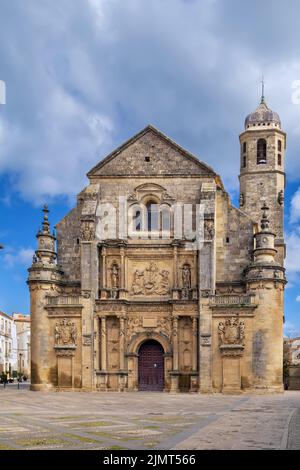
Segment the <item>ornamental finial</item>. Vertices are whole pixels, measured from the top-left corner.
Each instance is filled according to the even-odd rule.
[[[43,207],[43,212],[44,214],[42,226],[42,232],[45,233],[50,233],[50,224],[48,219],[48,215],[49,211],[48,206],[46,203]]]

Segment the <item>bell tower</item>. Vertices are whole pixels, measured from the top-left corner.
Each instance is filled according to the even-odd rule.
[[[281,128],[281,123],[279,115],[271,110],[267,105],[264,96],[264,85],[262,85],[262,94],[260,104],[254,112],[248,115],[245,121],[245,131],[240,134],[240,196],[239,200],[240,204],[240,209],[249,215],[252,219],[258,223],[260,218],[262,205],[265,201],[269,207],[270,229],[276,235],[275,244],[277,251],[276,260],[283,266],[285,254],[285,247],[283,235],[284,200],[285,178],[285,162],[286,134]]]

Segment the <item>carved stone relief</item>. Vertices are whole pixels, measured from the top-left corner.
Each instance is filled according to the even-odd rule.
[[[57,347],[63,347],[76,346],[77,340],[77,329],[76,325],[72,321],[67,319],[68,318],[64,318],[57,322],[54,329],[55,345]]]
[[[212,240],[214,236],[215,231],[214,228],[214,220],[205,220],[204,223],[204,239],[207,240]]]
[[[157,318],[156,326],[148,327],[143,326],[143,316],[136,316],[134,317],[130,317],[127,319],[126,332],[127,340],[129,341],[131,337],[135,334],[143,332],[151,332],[162,333],[166,335],[170,339],[172,332],[171,317],[167,316]]]
[[[151,262],[146,269],[142,270],[138,269],[135,271],[131,288],[131,295],[165,295],[169,293],[169,271],[165,269],[160,270],[156,264],[157,263]]]
[[[136,316],[134,317],[129,317],[127,320],[127,325],[126,330],[127,334],[127,338],[130,339],[133,334],[141,332],[143,329],[143,320],[142,316]]]
[[[92,345],[92,335],[90,334],[83,334],[83,344],[84,346],[88,346]]]
[[[209,335],[201,335],[200,340],[201,347],[202,346],[211,346],[211,336]]]
[[[81,226],[81,239],[84,241],[90,241],[94,239],[94,222],[92,221],[82,221]]]
[[[216,292],[216,294],[239,294],[244,292],[244,290],[242,286],[233,286],[229,285],[231,286],[217,287]]]
[[[220,322],[218,326],[219,346],[229,345],[244,345],[245,331],[245,325],[243,321],[239,321],[237,317],[232,317],[224,322]]]

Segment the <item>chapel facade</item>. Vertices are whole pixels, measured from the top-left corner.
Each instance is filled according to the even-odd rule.
[[[41,228],[37,234],[38,246],[30,268],[28,281],[31,301],[31,390],[145,391],[238,393],[251,391],[282,392],[283,320],[283,297],[285,284],[283,222],[285,175],[284,171],[286,140],[278,114],[270,110],[263,97],[258,108],[246,118],[245,129],[240,136],[240,208],[234,207],[220,177],[213,169],[152,126],[147,127],[111,153],[88,173],[89,185],[78,195],[76,207],[56,225],[56,234],[51,233],[47,206]]]

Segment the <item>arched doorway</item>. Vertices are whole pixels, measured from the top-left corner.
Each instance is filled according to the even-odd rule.
[[[163,391],[164,385],[164,352],[163,348],[160,343],[154,340],[149,340],[141,344],[138,353],[138,387],[140,391]]]

